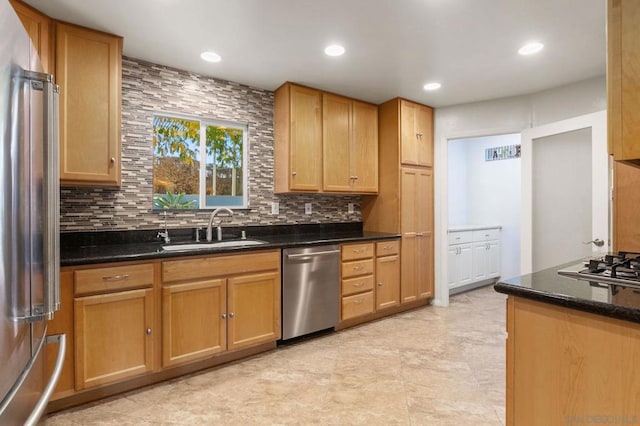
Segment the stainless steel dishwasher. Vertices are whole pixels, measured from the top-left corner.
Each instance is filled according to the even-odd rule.
[[[303,248],[283,249],[282,311],[282,339],[286,340],[314,332],[335,327],[339,320],[339,278],[340,251],[338,244]]]

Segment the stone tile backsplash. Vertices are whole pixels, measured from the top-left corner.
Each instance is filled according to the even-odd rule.
[[[150,63],[136,59],[124,57],[122,81],[122,187],[116,188],[61,187],[61,232],[154,229],[163,224],[164,218],[161,212],[152,210],[152,117],[157,112],[178,113],[248,124],[249,154],[248,182],[249,190],[249,208],[234,211],[233,220],[226,223],[238,226],[315,223],[361,222],[360,205],[361,197],[353,195],[301,195],[295,194],[277,195],[273,193],[274,162],[273,115],[273,92]],[[190,227],[207,224],[210,211],[174,211],[167,211],[167,222],[170,227]],[[272,201],[280,202],[280,215],[271,215]],[[304,215],[304,205],[311,201],[313,208],[312,215]],[[356,214],[347,214],[347,203],[356,203]]]

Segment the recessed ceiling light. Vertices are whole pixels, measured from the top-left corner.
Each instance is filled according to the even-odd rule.
[[[210,51],[206,51],[201,53],[200,57],[204,60],[210,62],[220,62],[222,58],[221,57],[221,56],[214,52]]]
[[[345,49],[344,47],[340,45],[335,44],[333,45],[327,46],[324,51],[326,55],[331,56],[340,56],[344,54],[345,53]]]
[[[543,49],[544,45],[539,42],[535,41],[526,44],[519,49],[518,52],[521,55],[531,55],[539,52]]]
[[[441,84],[436,82],[432,82],[424,85],[423,88],[424,90],[431,91],[437,90],[441,88]]]

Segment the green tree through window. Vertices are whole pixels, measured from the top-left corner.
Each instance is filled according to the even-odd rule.
[[[246,126],[202,120],[155,115],[153,122],[153,151],[154,155],[153,174],[154,208],[191,208],[246,207],[245,174]]]

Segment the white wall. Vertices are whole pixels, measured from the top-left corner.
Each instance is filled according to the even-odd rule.
[[[447,306],[448,302],[448,288],[446,282],[446,233],[448,226],[447,202],[448,198],[447,188],[448,168],[447,164],[448,150],[448,139],[454,139],[503,134],[518,133],[527,128],[606,109],[606,84],[604,76],[598,77],[544,91],[539,93],[461,105],[439,108],[435,110],[435,233],[435,264],[436,292],[434,304]]]
[[[515,159],[492,161],[485,161],[485,148],[520,144],[520,134],[509,134],[484,137],[450,140],[448,145],[449,153],[448,191],[449,195],[448,210],[449,226],[458,225],[502,225],[501,254],[501,269],[500,274],[502,278],[509,278],[520,274],[520,243],[521,159]],[[457,180],[458,174],[464,175],[464,183]],[[464,210],[464,216],[460,213]]]

